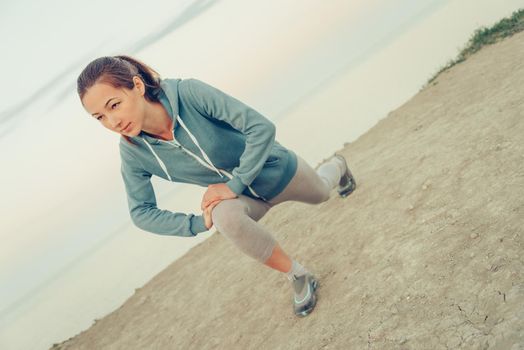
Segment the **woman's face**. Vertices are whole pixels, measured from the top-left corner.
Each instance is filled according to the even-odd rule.
[[[146,101],[144,97],[145,88],[140,78],[136,77],[133,78],[135,85],[133,89],[117,88],[105,83],[97,83],[87,90],[82,100],[82,103],[86,111],[101,123],[105,127],[120,134],[128,136],[137,136],[142,129]]]

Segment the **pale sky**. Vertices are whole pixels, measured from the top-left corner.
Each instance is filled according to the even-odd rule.
[[[347,142],[355,139],[391,110],[413,95],[430,76],[449,59],[454,58],[473,30],[482,25],[489,25],[524,5],[524,1],[508,0],[501,4],[486,0],[441,1],[387,0],[318,2],[314,1],[156,1],[157,11],[148,19],[141,15],[149,9],[131,6],[125,1],[79,3],[56,0],[44,2],[9,2],[7,8],[0,4],[0,42],[4,64],[12,68],[3,73],[11,83],[0,86],[4,98],[0,102],[0,161],[8,171],[1,173],[0,274],[0,345],[23,344],[19,331],[35,324],[45,324],[51,311],[56,321],[54,333],[45,329],[31,340],[32,348],[46,348],[46,344],[89,325],[96,315],[110,311],[122,303],[127,295],[196,243],[208,237],[214,229],[193,239],[157,236],[137,229],[130,223],[118,156],[118,136],[100,126],[82,109],[74,90],[77,76],[85,64],[98,56],[125,53],[134,54],[166,77],[199,78],[237,97],[277,122],[277,140],[298,152],[313,165]],[[176,211],[198,213],[202,189],[153,179],[159,206]],[[321,115],[326,141],[316,146],[303,138],[319,128],[315,121]],[[78,304],[52,303],[51,290],[69,291]],[[83,300],[73,285],[81,286],[88,288],[95,283],[99,288]],[[118,282],[122,288],[112,294],[101,287],[113,283],[116,275],[127,276]],[[71,321],[71,309],[80,304],[91,310]],[[342,121],[348,127],[336,128]]]
[[[42,55],[40,68],[29,72],[14,70],[12,74],[21,74],[26,79],[12,80],[39,89],[46,81],[55,81],[53,74],[83,57],[84,62],[57,82],[58,90],[49,85],[35,102],[24,107],[0,142],[8,152],[2,152],[0,160],[17,171],[1,173],[2,192],[5,200],[0,203],[0,209],[5,215],[3,220],[0,280],[9,271],[14,271],[13,263],[29,259],[32,263],[38,255],[49,250],[74,256],[70,249],[57,249],[68,241],[82,251],[128,221],[127,203],[123,201],[123,185],[119,174],[118,137],[87,117],[74,92],[76,76],[88,61],[86,52],[95,57],[105,54],[115,54],[130,46],[134,35],[158,31],[172,21],[169,17],[162,21],[140,22],[135,29],[131,18],[145,9],[125,8],[133,11],[117,20],[123,22],[119,25],[108,25],[108,13],[122,9],[123,2],[115,2],[115,8],[108,8],[97,16],[82,13],[84,18],[93,18],[93,25],[76,32],[72,30],[52,39],[43,28],[54,33],[59,27],[56,16],[47,6],[27,7],[24,16],[31,16],[26,21],[41,26],[35,39],[31,38],[30,26],[21,26],[20,40],[7,42],[14,47],[7,59],[15,66],[16,55],[30,59],[45,46],[52,55]],[[279,119],[278,111],[287,107],[287,103],[301,96],[358,52],[365,53],[367,46],[361,43],[363,34],[376,41],[398,28],[377,27],[371,20],[364,20],[365,16],[372,16],[375,20],[401,24],[416,20],[412,14],[424,10],[428,5],[414,6],[415,0],[403,0],[404,12],[398,8],[393,12],[385,0],[367,2],[365,7],[358,1],[339,1],[323,7],[315,1],[288,2],[285,7],[277,1],[250,2],[230,0],[218,2],[206,1],[208,8],[173,32],[138,52],[136,56],[150,64],[165,77],[196,77],[216,86],[257,108],[271,120]],[[24,87],[20,86],[4,92],[15,106]],[[66,86],[73,90],[56,105],[53,97]],[[74,58],[66,51],[58,51],[65,45],[69,49],[83,49]],[[26,52],[21,52],[20,42],[33,42],[37,45],[25,47]],[[64,3],[63,13],[81,13],[68,8],[68,3]],[[59,57],[55,70],[46,67],[51,65],[53,57]],[[92,8],[79,9],[99,13],[99,6],[95,12]],[[84,38],[82,43],[75,42],[75,37]],[[73,22],[72,16],[59,16]],[[50,43],[41,41],[46,36]]]

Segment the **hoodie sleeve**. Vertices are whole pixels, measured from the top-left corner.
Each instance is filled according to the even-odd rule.
[[[121,148],[121,173],[125,187],[130,215],[133,222],[136,226],[146,231],[162,235],[166,235],[191,237],[208,230],[205,226],[204,219],[202,215],[197,216],[193,214],[178,213],[157,208],[156,198],[152,184],[150,180],[152,175],[136,165],[136,161],[127,158]]]
[[[237,130],[245,135],[246,139],[245,149],[240,158],[238,167],[234,168],[232,172],[233,178],[226,183],[231,190],[239,196],[245,189],[258,176],[271,152],[275,139],[276,127],[271,121],[252,108],[231,96],[197,79],[186,79],[189,89],[191,102],[198,110],[211,117],[218,119],[227,123]]]

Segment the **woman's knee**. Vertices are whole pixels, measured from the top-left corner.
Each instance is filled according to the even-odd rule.
[[[240,215],[247,215],[245,206],[237,199],[227,199],[229,200],[224,200],[214,207],[211,213],[212,220],[215,227],[221,232],[237,232],[240,224]]]
[[[230,240],[242,251],[246,254],[262,262],[266,260],[276,242],[272,235],[256,222],[249,214],[249,208],[259,210],[264,213],[265,204],[263,208],[253,207],[252,204],[260,204],[247,202],[237,198],[235,199],[221,201],[218,205],[214,207],[211,214],[213,222],[218,231]]]

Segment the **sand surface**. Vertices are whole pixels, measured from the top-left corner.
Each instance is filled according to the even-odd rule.
[[[271,230],[286,251],[317,274],[320,284],[317,307],[308,317],[298,318],[292,314],[292,287],[283,275],[245,256],[220,234],[216,233],[157,275],[117,309],[83,332],[53,347],[57,349],[483,349],[524,349],[524,32],[482,50],[438,77],[436,81],[390,114],[357,140],[338,151],[346,156],[358,183],[357,191],[343,200],[333,191],[330,201],[317,205],[287,202],[273,208],[260,222]]]

